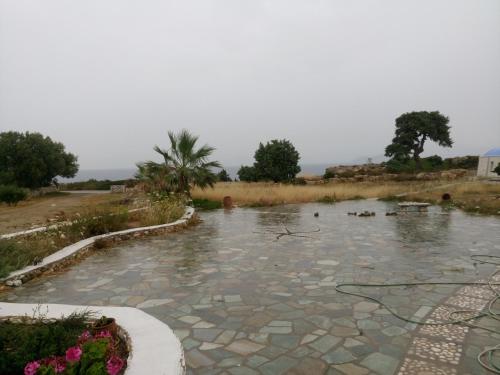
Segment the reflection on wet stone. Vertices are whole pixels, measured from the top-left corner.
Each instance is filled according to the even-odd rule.
[[[489,334],[457,326],[417,326],[397,319],[378,303],[337,293],[334,288],[340,282],[374,283],[418,282],[428,280],[471,281],[487,277],[493,268],[486,266],[473,267],[467,258],[474,253],[490,253],[500,250],[500,221],[494,218],[468,216],[458,211],[443,215],[439,207],[432,207],[427,214],[386,216],[381,213],[393,210],[393,204],[373,201],[358,201],[327,205],[314,204],[252,209],[233,209],[230,215],[220,211],[201,213],[202,223],[185,231],[162,236],[131,241],[95,254],[61,273],[35,280],[0,296],[3,301],[132,306],[142,309],[168,324],[183,343],[189,374],[380,374],[483,374],[482,369],[475,364],[474,357],[484,346],[497,344]],[[400,314],[417,320],[444,321],[449,320],[449,312],[457,308],[481,308],[492,295],[485,287],[416,287],[374,288],[366,292],[383,301]],[[322,230],[308,238],[284,236],[275,242],[272,235],[254,232],[282,229],[284,225],[292,231],[307,231],[318,227]],[[348,211],[377,211],[377,216],[365,220],[345,215]]]

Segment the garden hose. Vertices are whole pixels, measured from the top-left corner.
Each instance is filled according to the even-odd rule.
[[[478,319],[484,317],[500,321],[500,311],[494,311],[493,307],[500,298],[500,293],[494,286],[500,286],[500,283],[494,282],[494,277],[500,273],[500,269],[497,268],[488,278],[486,282],[420,282],[377,284],[351,283],[340,283],[334,288],[337,292],[370,300],[382,306],[394,316],[403,321],[418,325],[439,326],[453,324],[462,324],[469,327],[482,329],[500,335],[500,331],[486,327],[471,323],[472,320]],[[348,291],[342,288],[349,287],[373,287],[377,288],[392,287],[402,287],[423,286],[425,285],[430,286],[447,285],[475,285],[488,286],[495,295],[488,303],[486,308],[479,312],[475,310],[455,310],[449,313],[450,320],[445,322],[426,322],[402,316],[396,311],[381,300],[375,297],[360,293]],[[500,343],[492,348],[488,348],[479,353],[477,357],[478,363],[484,368],[496,374],[500,374],[500,364],[495,363],[493,356],[496,352],[500,352]],[[491,264],[496,266],[500,266],[500,257],[491,255],[472,255],[471,259],[482,264]],[[457,314],[463,316],[455,318]]]

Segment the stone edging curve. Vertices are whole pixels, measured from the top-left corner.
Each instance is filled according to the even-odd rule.
[[[56,229],[60,227],[71,225],[74,222],[70,221],[65,221],[45,226],[42,226],[21,231],[5,234],[0,235],[0,239],[12,239],[17,237],[24,236],[41,232],[45,232],[49,230]],[[130,213],[136,212],[148,209],[148,207],[140,207],[142,208],[131,209],[126,212]]]
[[[162,375],[180,375],[185,374],[185,363],[184,354],[181,343],[170,328],[164,323],[150,315],[136,308],[128,307],[77,306],[73,305],[49,304],[25,304],[0,302],[0,316],[33,316],[34,311],[43,311],[44,317],[57,319],[63,316],[67,316],[76,311],[88,310],[115,318],[119,326],[123,328],[129,336],[132,349],[129,354],[125,375],[157,374]]]
[[[187,225],[192,219],[195,212],[194,208],[187,206],[183,216],[175,222],[145,227],[141,227],[103,234],[87,238],[67,246],[56,252],[46,257],[39,263],[35,265],[31,265],[11,273],[6,277],[0,280],[0,282],[8,286],[18,286],[44,272],[50,270],[54,270],[58,268],[68,261],[79,255],[83,255],[92,248],[96,240],[101,239],[111,239],[116,240],[127,239],[131,236],[136,237],[142,234],[159,233],[167,231],[171,231]]]

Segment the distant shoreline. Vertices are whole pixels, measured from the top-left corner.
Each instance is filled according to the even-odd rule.
[[[90,179],[103,180],[123,180],[133,178],[137,170],[136,168],[118,168],[114,169],[81,169],[74,178],[58,178],[59,182],[63,183],[72,182],[79,182],[86,181]],[[320,163],[318,164],[305,164],[301,165],[301,171],[300,175],[323,175],[327,167],[334,166],[334,163]],[[237,172],[240,166],[225,167],[232,179],[237,178]]]

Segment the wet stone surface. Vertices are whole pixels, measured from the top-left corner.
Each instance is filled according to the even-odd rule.
[[[61,273],[31,281],[21,287],[0,295],[1,301],[130,306],[140,308],[168,324],[183,343],[189,374],[420,374],[480,374],[484,372],[475,361],[475,356],[487,345],[498,344],[498,339],[488,332],[447,326],[447,332],[433,326],[425,329],[398,319],[377,303],[335,292],[335,284],[343,282],[370,283],[387,283],[427,281],[471,281],[486,277],[493,270],[492,266],[473,264],[468,257],[473,254],[498,254],[500,249],[500,219],[470,216],[457,211],[448,213],[432,206],[428,212],[385,217],[385,212],[394,210],[394,204],[371,201],[359,201],[327,205],[315,204],[201,213],[202,223],[186,231],[128,242],[95,254]],[[417,319],[439,321],[448,309],[469,308],[486,303],[491,294],[486,288],[447,286],[417,286],[413,287],[363,288],[362,292],[382,300],[402,315]],[[270,231],[283,232],[283,224],[292,231],[321,231],[308,234],[304,237],[283,236],[278,240]],[[375,211],[376,217],[362,218],[348,216],[347,211]]]

